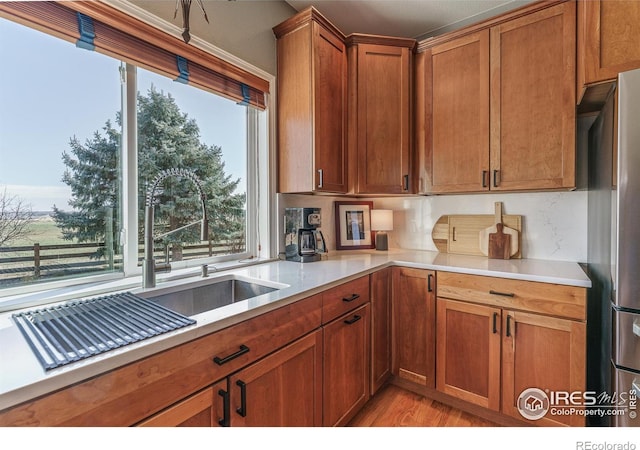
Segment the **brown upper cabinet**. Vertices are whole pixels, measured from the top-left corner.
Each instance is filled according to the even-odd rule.
[[[359,194],[405,194],[415,191],[411,178],[411,165],[412,149],[411,128],[412,63],[415,40],[356,34],[352,34],[347,39],[349,108],[348,121],[348,145],[350,158],[351,176],[355,183],[353,191]]]
[[[302,193],[319,192],[344,193],[348,192],[347,171],[346,125],[346,96],[347,62],[343,35],[313,8],[308,8],[272,29],[277,39],[278,69],[277,84],[278,92],[277,137],[278,159],[278,193]]]
[[[419,174],[419,190],[426,192],[469,192],[486,190],[489,167],[489,30],[483,30],[430,48],[416,56],[417,75],[416,80],[417,88],[423,95],[419,97],[416,128],[418,132],[418,150],[426,159],[428,170]],[[421,109],[420,100],[431,100]]]
[[[416,120],[420,193],[539,190],[544,189],[573,189],[575,185],[575,30],[576,6],[574,2],[539,3],[450,35],[423,42],[420,46],[416,62]]]
[[[577,75],[578,85],[578,104],[588,85],[616,79],[619,72],[640,68],[640,3],[636,0],[580,0],[577,5],[578,17],[578,71]]]

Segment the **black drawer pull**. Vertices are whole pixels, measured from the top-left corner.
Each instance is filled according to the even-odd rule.
[[[499,182],[498,181],[498,175],[499,171],[498,170],[494,170],[493,173],[493,185],[494,187],[498,187]]]
[[[241,404],[240,408],[237,408],[236,411],[241,417],[246,417],[246,409],[247,411],[246,402],[246,383],[240,380],[238,380],[237,382],[236,380],[236,385],[240,387],[241,393]]]
[[[427,278],[427,284],[428,292],[433,292],[433,287],[432,282],[433,278],[433,274],[429,274]]]
[[[485,188],[487,187],[487,180],[489,171],[483,170],[482,173],[482,187]]]
[[[505,293],[497,291],[491,290],[488,292],[493,295],[496,295],[508,297],[513,297],[516,295],[513,293]]]
[[[217,394],[223,398],[223,418],[218,421],[219,425],[223,427],[230,427],[230,399],[229,392],[220,389]]]
[[[506,325],[506,337],[510,337],[512,336],[511,329],[511,321],[512,317],[509,315],[507,316]]]
[[[359,315],[354,315],[354,316],[352,319],[348,320],[344,320],[344,323],[348,325],[350,325],[358,321],[363,317]]]
[[[222,358],[221,358],[217,356],[213,358],[213,360],[216,364],[221,365],[222,365],[246,353],[250,350],[247,346],[243,345],[240,345],[239,350],[236,352],[226,357]]]
[[[349,297],[343,298],[341,299],[345,302],[351,302],[361,297],[360,296],[359,294],[353,294]]]
[[[497,332],[497,319],[499,315],[498,313],[494,313],[493,316],[493,334],[496,334]]]

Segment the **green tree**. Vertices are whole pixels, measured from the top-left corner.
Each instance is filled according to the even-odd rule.
[[[160,171],[171,168],[191,169],[200,178],[207,197],[210,239],[214,242],[243,239],[245,226],[244,217],[245,194],[234,193],[240,181],[226,174],[221,147],[200,142],[199,128],[195,120],[182,113],[172,96],[152,87],[145,96],[138,94],[138,202],[139,243],[143,241],[145,195],[150,183]],[[119,195],[119,166],[117,157],[121,136],[108,120],[101,135],[97,132],[83,146],[75,137],[70,140],[70,153],[64,152],[62,157],[67,168],[62,180],[71,187],[73,211],[66,212],[54,207],[54,217],[65,239],[81,242],[98,242],[110,238],[108,230],[112,228],[114,235],[119,227],[106,225],[115,220]],[[201,206],[196,188],[191,181],[180,178],[168,178],[156,192],[155,203],[155,229],[157,234],[172,230],[201,218]],[[174,260],[182,259],[182,244],[200,241],[198,227],[191,227],[163,238],[158,244],[171,246]],[[115,121],[121,125],[119,113]],[[96,257],[104,256],[99,252]]]

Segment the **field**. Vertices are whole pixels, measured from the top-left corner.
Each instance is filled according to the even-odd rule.
[[[35,278],[72,275],[81,272],[105,270],[110,270],[104,258],[97,260],[88,256],[95,254],[99,244],[86,244],[79,246],[76,242],[64,240],[61,232],[54,220],[49,214],[36,214],[33,221],[28,228],[28,232],[23,238],[12,241],[0,251],[0,287],[7,286],[20,282],[31,281]],[[34,248],[34,244],[40,244],[39,252]],[[14,249],[22,246],[20,250]]]
[[[38,243],[42,245],[65,244],[70,244],[74,241],[66,241],[62,238],[62,234],[60,230],[56,225],[52,216],[48,215],[42,215],[36,217],[29,227],[28,236],[11,242],[9,246],[24,246],[31,245]]]
[[[30,225],[28,235],[21,239],[12,241],[9,246],[0,249],[0,288],[47,278],[80,275],[89,273],[122,271],[122,256],[116,252],[110,260],[106,254],[96,259],[96,251],[106,251],[102,243],[78,243],[74,241],[67,241],[62,238],[62,234],[52,217],[47,214],[38,214]],[[187,245],[183,247],[181,259],[200,258],[215,255],[225,255],[244,251],[244,240],[238,241],[211,242],[203,244]],[[163,256],[163,250],[157,247],[154,252],[158,258]],[[142,258],[142,245],[139,245],[139,254]],[[39,244],[39,248],[34,248],[34,244]]]

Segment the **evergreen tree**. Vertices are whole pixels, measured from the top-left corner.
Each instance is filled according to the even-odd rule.
[[[74,209],[71,211],[63,211],[53,205],[53,217],[65,240],[74,240],[79,243],[96,242],[117,242],[115,234],[119,231],[113,220],[118,216],[119,190],[118,150],[120,146],[120,134],[108,120],[103,128],[104,137],[96,130],[92,139],[88,139],[84,145],[74,136],[69,140],[70,152],[63,152],[62,159],[67,168],[61,180],[71,188],[72,197],[68,204]],[[105,248],[100,248],[93,257],[103,257]]]
[[[138,94],[138,204],[139,242],[143,241],[145,196],[150,183],[160,171],[172,168],[192,169],[201,181],[207,199],[210,239],[214,242],[243,239],[245,226],[244,217],[245,195],[234,193],[240,181],[226,174],[221,147],[200,142],[200,133],[197,123],[180,110],[172,95],[157,91],[153,86],[145,96]],[[111,228],[117,234],[117,226],[106,227],[107,222],[114,220],[119,198],[119,167],[117,158],[121,135],[107,120],[102,137],[98,132],[82,146],[74,137],[70,142],[70,153],[63,153],[63,160],[67,168],[62,180],[72,188],[71,212],[61,211],[54,206],[54,217],[65,239],[81,242],[99,242],[108,238],[105,231]],[[168,178],[156,191],[154,228],[157,234],[178,228],[201,218],[201,205],[196,188],[191,181],[180,178]],[[158,244],[171,247],[174,261],[182,258],[182,243],[199,242],[199,228],[195,226],[165,237]],[[120,114],[116,119],[120,126]]]

